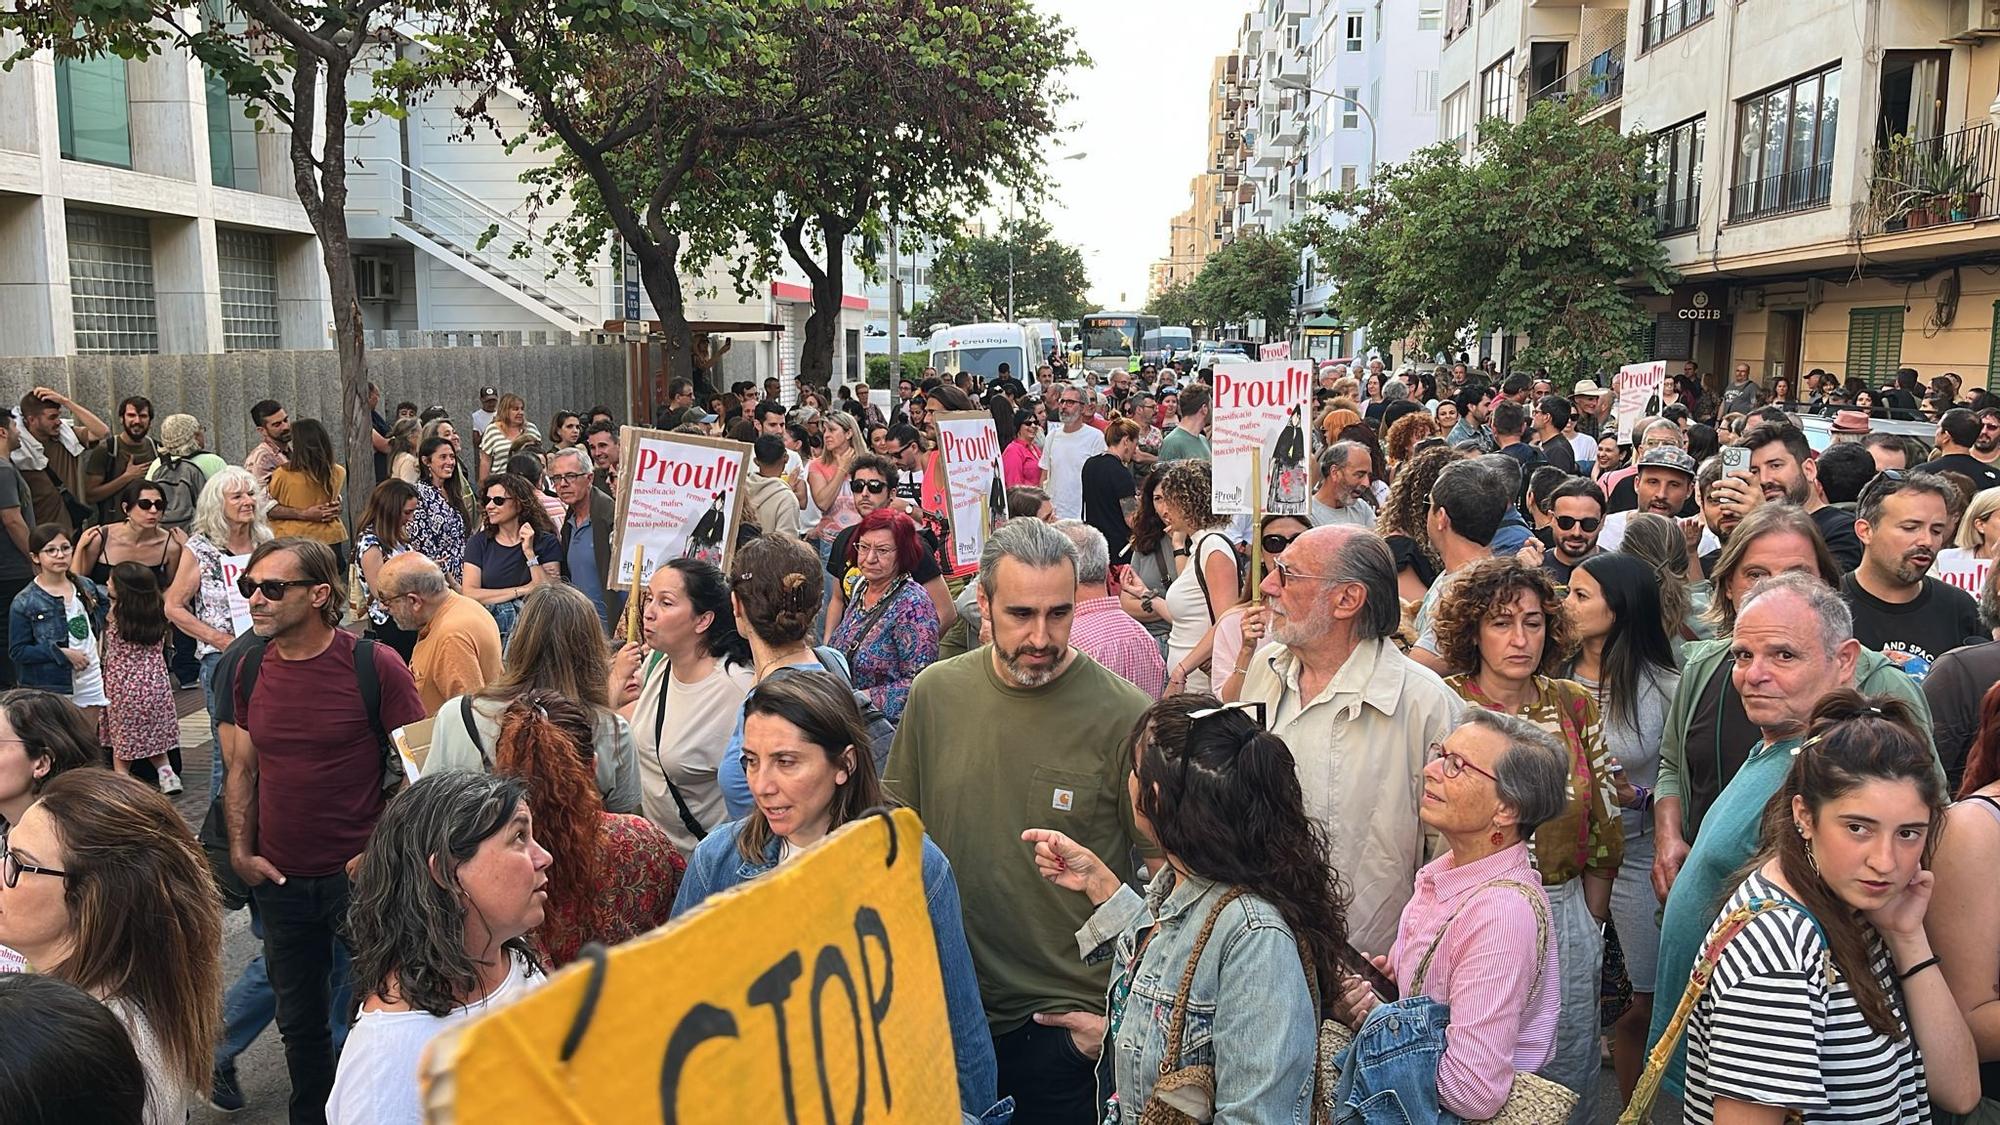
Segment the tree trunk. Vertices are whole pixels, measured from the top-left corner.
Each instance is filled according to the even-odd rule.
[[[797,214],[782,231],[788,253],[810,280],[812,294],[812,310],[806,324],[798,377],[801,384],[833,387],[835,346],[839,335],[844,291],[844,240],[855,224],[839,216],[820,214],[816,219],[826,257],[824,264],[815,259],[803,239],[805,217]]]
[[[652,243],[630,240],[640,261],[641,280],[663,329],[663,354],[666,381],[684,377],[695,381],[698,404],[704,402],[708,395],[719,388],[706,385],[708,381],[693,365],[693,336],[686,314],[684,292],[677,270],[679,236],[669,233],[662,242]],[[632,424],[651,426],[652,418],[635,419]]]

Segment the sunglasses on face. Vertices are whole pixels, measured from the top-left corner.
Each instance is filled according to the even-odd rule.
[[[1587,533],[1595,533],[1603,521],[1599,518],[1593,517],[1585,517],[1555,516],[1554,521],[1558,528],[1564,531],[1568,531],[1580,525],[1583,531]]]
[[[483,496],[483,505],[490,507],[495,507],[505,505],[511,498],[509,495],[505,494]]]
[[[132,507],[142,510],[151,511],[164,509],[166,501],[149,498],[140,498],[132,501]]]
[[[1261,538],[1261,545],[1263,552],[1267,555],[1281,555],[1299,535],[1285,535],[1277,533],[1266,533]]]
[[[856,479],[849,482],[849,487],[852,494],[859,495],[864,493],[873,494],[881,494],[887,491],[889,486],[885,481]]]
[[[240,594],[246,599],[260,592],[266,601],[279,601],[284,599],[288,590],[293,588],[310,587],[316,583],[308,579],[293,580],[268,580],[256,581],[245,575],[238,577],[237,588]]]

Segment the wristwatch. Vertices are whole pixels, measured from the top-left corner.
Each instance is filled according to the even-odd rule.
[[[1188,557],[1191,553],[1190,549],[1185,547],[1172,550],[1173,557]]]

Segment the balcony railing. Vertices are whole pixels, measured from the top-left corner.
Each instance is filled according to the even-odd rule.
[[[1827,205],[1830,198],[1833,163],[1829,161],[1801,167],[1778,175],[1736,183],[1731,190],[1730,217],[1732,221],[1765,217],[1813,209]]]
[[[1872,160],[1867,234],[1893,232],[2000,216],[2000,199],[1996,199],[1995,181],[2000,180],[2000,137],[1991,123],[1983,123],[1951,133],[1915,142],[1903,136],[1893,137],[1887,147],[1876,150]]]
[[[1655,221],[1657,236],[1665,237],[1691,230],[1696,226],[1699,213],[1699,200],[1698,185],[1684,185],[1688,190],[1678,196],[1655,195],[1648,209]]]
[[[1625,73],[1624,46],[1621,42],[1601,52],[1582,65],[1529,95],[1530,104],[1545,101],[1567,102],[1576,99],[1607,103],[1621,98]]]
[[[1680,2],[1666,5],[1650,13],[1643,24],[1642,50],[1648,50],[1711,17],[1714,12],[1715,0],[1680,0]]]

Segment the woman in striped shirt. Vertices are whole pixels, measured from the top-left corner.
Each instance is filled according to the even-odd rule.
[[[1723,909],[1722,930],[1736,909],[1763,901],[1778,904],[1752,916],[1720,950],[1709,986],[1690,1016],[1684,1121],[1690,1125],[1777,1124],[1797,1110],[1806,1122],[1930,1122],[1933,1103],[1948,1112],[1967,1112],[1979,1098],[1977,1054],[1922,925],[1935,881],[1925,864],[1947,800],[1929,748],[1905,703],[1841,690],[1821,701],[1788,775],[1766,811],[1763,850]]]

